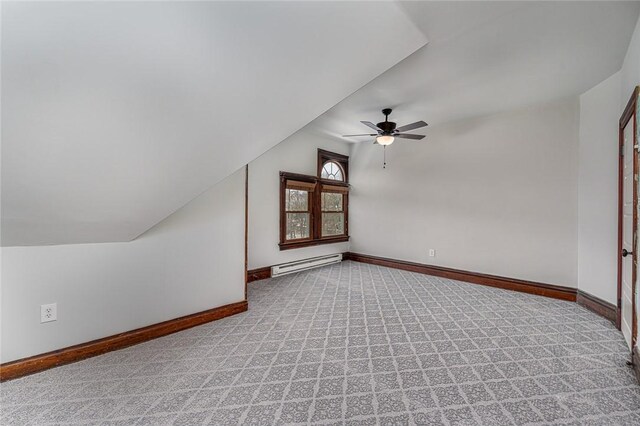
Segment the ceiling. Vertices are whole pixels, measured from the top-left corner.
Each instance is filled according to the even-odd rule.
[[[133,239],[219,181],[263,153],[426,43],[426,39],[397,2],[2,2],[2,246],[121,241]]]
[[[640,11],[640,2],[403,2],[402,6],[429,40],[429,44],[398,64],[340,103],[309,125],[308,130],[343,140],[339,135],[369,133],[369,129],[359,123],[360,119],[377,122],[383,119],[380,109],[393,106],[391,118],[400,125],[424,119],[432,126],[545,102],[581,94],[620,69]],[[369,141],[373,138],[350,138],[350,142]],[[428,134],[428,128],[410,132]]]
[[[3,2],[2,7],[2,246],[130,241],[234,171],[311,122],[307,129],[342,140],[341,134],[369,132],[359,120],[379,121],[382,107],[394,107],[391,118],[401,124],[424,119],[432,126],[582,94],[620,68],[640,10],[639,2],[468,2],[77,2],[59,3]]]

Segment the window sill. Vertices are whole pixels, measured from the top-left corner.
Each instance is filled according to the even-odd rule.
[[[336,237],[327,237],[319,239],[312,240],[298,241],[287,242],[283,243],[279,243],[279,247],[281,251],[286,250],[305,247],[327,244],[346,242],[349,240],[350,236],[340,236]]]

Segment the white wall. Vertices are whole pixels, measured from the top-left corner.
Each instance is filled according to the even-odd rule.
[[[617,277],[618,165],[618,128],[621,76],[618,72],[580,96],[579,168],[578,209],[578,285],[580,290],[600,298],[612,304],[616,304],[617,294]]]
[[[632,37],[620,72],[621,76],[621,88],[620,113],[622,113],[635,87],[640,84],[640,18],[637,23]]]
[[[132,242],[28,247],[10,247],[2,249],[2,346],[1,361],[5,362],[61,348],[243,300],[244,296],[244,168],[236,172]],[[40,325],[40,303],[58,303],[58,321]]]
[[[349,147],[347,143],[320,136],[304,128],[265,153],[249,164],[249,201],[248,268],[253,269],[328,254],[340,253],[348,251],[349,243],[339,243],[279,251],[279,172],[283,171],[311,175],[317,175],[317,149],[319,148],[342,154],[348,155]]]
[[[399,140],[387,149],[387,168],[382,170],[382,147],[365,143],[354,145],[351,157],[350,229],[352,238],[350,251],[546,283],[577,287],[577,202],[578,98],[573,98],[555,103],[426,129],[427,138],[421,141]],[[436,249],[436,257],[427,257],[430,248]]]
[[[427,40],[397,2],[257,2],[209,1],[111,2],[2,2],[2,146],[4,162],[2,172],[2,246],[130,241],[236,170],[290,135],[336,103],[424,45]],[[376,55],[362,49],[369,44],[385,54]],[[394,31],[380,31],[381,25]]]

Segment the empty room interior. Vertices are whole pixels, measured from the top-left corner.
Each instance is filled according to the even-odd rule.
[[[640,1],[379,1],[140,1],[1,1],[1,146],[0,425],[270,425],[293,424],[360,425],[640,425],[639,279]]]

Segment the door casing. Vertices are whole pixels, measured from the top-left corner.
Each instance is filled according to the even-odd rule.
[[[638,152],[635,147],[638,145],[637,134],[637,100],[640,93],[640,86],[637,86],[634,90],[619,121],[619,163],[618,208],[618,252],[617,257],[618,261],[616,326],[620,331],[622,319],[622,275],[623,271],[622,264],[623,235],[624,173],[624,129],[633,118],[633,147],[632,151],[633,155],[633,223],[632,227],[633,231],[632,239],[633,243],[632,272],[632,313],[631,348],[635,347],[637,338],[636,303],[637,253],[638,197]]]

